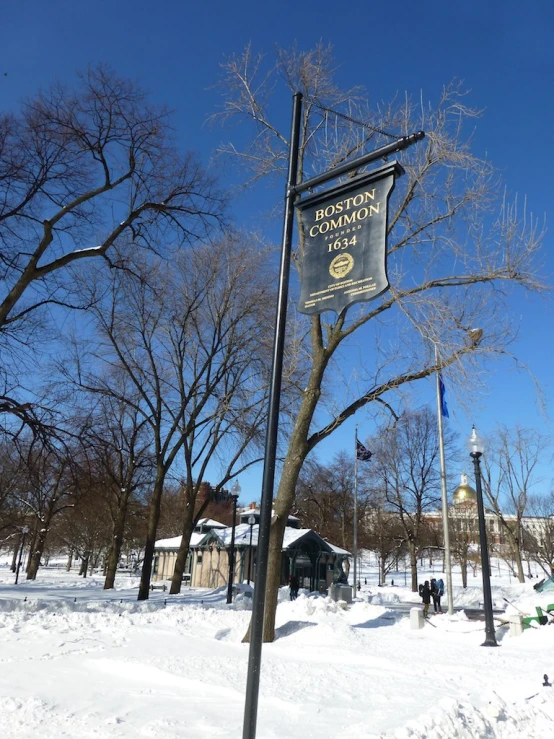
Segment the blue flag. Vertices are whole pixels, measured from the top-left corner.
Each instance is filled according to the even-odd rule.
[[[372,452],[365,447],[361,442],[356,439],[356,456],[358,460],[363,461],[369,461],[372,456]]]
[[[449,414],[447,405],[445,397],[445,387],[442,378],[442,374],[439,374],[439,391],[440,397],[441,415],[444,417],[449,418]]]

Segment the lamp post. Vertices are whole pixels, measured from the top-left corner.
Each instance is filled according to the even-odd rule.
[[[248,517],[248,523],[250,527],[249,553],[248,570],[248,585],[250,585],[251,577],[252,552],[252,546],[253,526],[257,520],[253,514]]]
[[[233,502],[233,507],[232,530],[229,557],[229,571],[227,595],[227,602],[229,605],[232,601],[232,591],[234,575],[235,561],[235,538],[236,516],[237,503],[241,490],[240,484],[236,480],[233,484],[231,491],[231,498]]]
[[[490,578],[490,569],[487,540],[485,516],[481,480],[480,459],[484,450],[484,446],[473,425],[472,433],[468,441],[467,446],[473,461],[477,496],[481,561],[482,571],[484,608],[486,629],[486,638],[482,646],[498,647],[495,634]]]
[[[18,581],[21,564],[25,541],[26,536],[29,531],[29,527],[25,525],[22,529],[22,536],[20,548],[19,552],[17,568],[16,571],[15,584],[18,584]]]

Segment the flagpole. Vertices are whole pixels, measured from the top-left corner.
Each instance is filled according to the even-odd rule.
[[[435,364],[437,368],[436,373],[437,404],[438,427],[440,462],[441,488],[443,531],[445,559],[446,588],[447,592],[448,614],[451,615],[454,613],[452,587],[451,558],[449,530],[448,506],[446,480],[445,463],[444,443],[440,381],[440,374],[438,364],[438,350],[435,343]]]
[[[355,460],[354,489],[354,499],[353,522],[353,561],[354,597],[357,597],[357,538],[357,499],[358,495],[357,486],[358,469],[357,436],[357,424],[355,430],[354,458]]]

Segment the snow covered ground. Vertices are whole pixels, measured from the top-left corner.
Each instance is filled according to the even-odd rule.
[[[13,584],[13,575],[6,566],[0,570],[0,735],[1,739],[39,738],[104,739],[241,737],[248,648],[241,641],[249,620],[248,600],[226,605],[224,592],[188,589],[178,597],[156,590],[148,602],[136,603],[138,581],[128,576],[118,579],[116,591],[103,591],[101,577],[83,579],[62,570],[41,569],[36,582]],[[554,683],[554,625],[532,628],[516,639],[504,627],[497,630],[500,648],[483,648],[484,622],[470,621],[463,612],[436,616],[420,631],[410,630],[409,605],[421,603],[404,585],[403,573],[395,573],[395,587],[376,588],[373,572],[362,569],[362,597],[346,610],[326,598],[301,596],[292,604],[285,589],[278,610],[278,640],[264,646],[257,737],[290,739],[375,738],[419,739],[490,738],[546,739],[554,730],[554,688],[542,686],[545,672]],[[524,612],[554,602],[554,594],[536,594],[531,582],[521,585],[503,575],[493,578],[493,600],[500,605],[505,597]],[[483,600],[478,577],[465,592],[457,585],[454,594],[457,605],[474,606]]]

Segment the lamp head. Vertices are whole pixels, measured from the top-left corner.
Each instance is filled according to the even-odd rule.
[[[473,426],[471,435],[467,442],[467,447],[469,452],[471,456],[481,456],[484,451],[484,444],[482,439],[477,433],[475,426]]]

